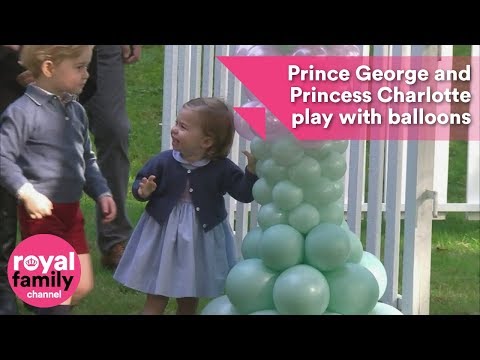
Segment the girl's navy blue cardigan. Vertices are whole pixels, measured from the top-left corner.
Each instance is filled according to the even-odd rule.
[[[252,188],[258,177],[247,170],[243,171],[239,166],[227,158],[210,161],[207,165],[191,170],[186,169],[172,156],[172,150],[166,150],[151,158],[138,173],[132,187],[133,196],[140,201],[149,201],[144,210],[160,224],[167,220],[170,213],[185,189],[188,179],[190,194],[200,221],[205,231],[210,230],[223,221],[227,215],[224,199],[226,193],[242,203],[249,203],[253,201]],[[141,179],[155,174],[157,187],[150,197],[144,199],[138,196],[138,190]]]

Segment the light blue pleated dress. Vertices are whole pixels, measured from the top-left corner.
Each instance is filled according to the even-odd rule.
[[[128,287],[149,294],[161,295],[174,298],[187,297],[200,297],[213,298],[224,294],[225,281],[229,271],[236,263],[238,259],[233,232],[227,219],[206,233],[197,217],[196,212],[189,193],[187,184],[185,191],[172,211],[167,221],[160,225],[147,212],[143,213],[134,230],[114,275],[114,279]],[[178,152],[174,151],[172,156],[187,169],[193,169],[208,164],[209,160],[201,160],[191,164],[184,160]]]

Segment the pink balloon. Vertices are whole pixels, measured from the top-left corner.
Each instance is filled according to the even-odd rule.
[[[248,52],[251,48],[255,46],[256,45],[237,45],[235,48],[235,56],[246,56]]]
[[[246,50],[247,45],[241,45],[245,48],[243,48],[238,51],[245,52],[245,56],[281,56],[282,54],[279,49],[274,46],[270,45],[256,45],[252,46]],[[258,101],[257,97],[249,90],[243,86],[244,93],[249,101]]]
[[[258,101],[258,99],[249,89],[242,85],[243,92],[244,92],[247,99],[247,100],[252,101]]]
[[[235,111],[234,118],[234,124],[236,132],[243,138],[249,141],[253,139],[256,135],[253,131],[248,123],[236,112]]]
[[[362,53],[359,47],[355,45],[335,45],[330,47],[329,52],[330,55],[339,56],[358,56]]]
[[[253,108],[256,107],[264,107],[264,106],[260,101],[256,100],[252,100],[247,102],[241,107]]]
[[[324,56],[328,55],[325,47],[318,45],[302,45],[298,47],[297,47],[293,53],[291,54],[294,56]]]
[[[268,140],[272,140],[284,136],[289,133],[289,131],[286,126],[267,109],[266,112],[266,136]]]
[[[288,129],[258,100],[250,100],[241,107],[260,107],[265,108],[266,112],[266,136],[268,140],[274,139],[285,135],[289,133]],[[256,137],[257,135],[253,129],[249,126],[247,122],[240,117],[240,119],[237,119],[238,125],[241,131],[246,134],[243,137],[249,140],[248,136],[250,136],[249,131],[251,131]],[[248,129],[245,129],[246,125],[248,125]]]
[[[275,46],[269,45],[256,45],[252,47],[247,51],[247,56],[281,56],[282,54],[279,49],[278,50]]]

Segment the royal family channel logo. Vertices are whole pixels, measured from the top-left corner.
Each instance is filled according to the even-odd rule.
[[[76,289],[80,280],[81,270],[80,261],[78,255],[70,244],[61,238],[50,234],[39,234],[27,238],[19,243],[9,258],[8,271],[9,282],[13,290],[22,301],[33,306],[44,308],[60,305],[72,296]]]

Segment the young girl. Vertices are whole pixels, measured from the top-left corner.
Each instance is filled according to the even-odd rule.
[[[245,172],[227,158],[234,138],[233,112],[225,103],[216,98],[196,98],[184,104],[171,131],[173,149],[161,152],[149,160],[138,173],[132,187],[134,197],[141,201],[148,201],[144,212],[132,234],[114,276],[116,280],[128,287],[147,294],[143,314],[163,314],[170,297],[177,299],[177,315],[196,314],[199,297],[216,297],[223,294],[226,276],[237,259],[233,234],[228,222],[224,199],[226,192],[240,202],[248,203],[253,201],[252,188],[257,178],[255,171],[255,160],[251,154],[245,151],[248,161]]]
[[[62,314],[70,312],[70,304],[75,304],[93,288],[93,270],[83,226],[84,222],[79,203],[83,191],[99,203],[106,223],[115,219],[116,207],[106,181],[99,169],[90,145],[88,122],[84,108],[76,101],[76,96],[80,94],[88,78],[87,68],[92,55],[92,45],[24,45],[20,57],[23,66],[33,74],[34,82],[28,85],[24,95],[11,104],[0,117],[0,184],[19,199],[18,213],[20,230],[23,239],[32,235],[45,233],[59,236],[71,244],[79,256],[81,268],[81,276],[79,284],[73,296],[58,307],[36,309],[37,314]]]

